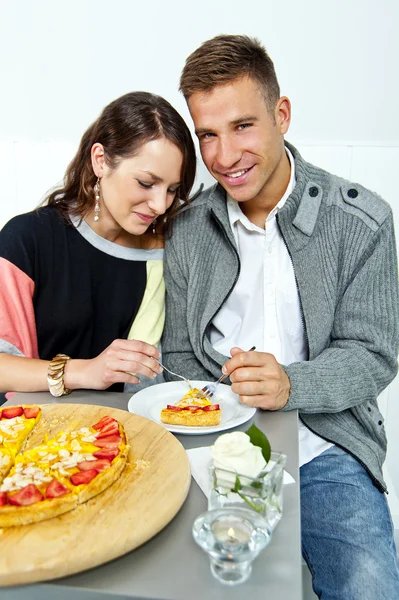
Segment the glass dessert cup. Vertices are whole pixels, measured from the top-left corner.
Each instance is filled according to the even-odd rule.
[[[283,481],[284,467],[286,463],[286,455],[272,451],[270,460],[263,471],[253,478],[243,474],[217,467],[210,463],[208,467],[210,482],[210,492],[207,506],[209,510],[237,508],[252,510],[266,520],[270,533],[281,519],[283,507]]]

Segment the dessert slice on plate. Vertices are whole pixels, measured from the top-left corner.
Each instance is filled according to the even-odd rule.
[[[204,396],[196,397],[200,390],[195,388],[186,393],[175,405],[167,405],[167,407],[161,410],[160,417],[162,422],[168,424],[197,427],[202,426],[206,427],[219,425],[221,418],[221,410],[219,404],[214,404]]]

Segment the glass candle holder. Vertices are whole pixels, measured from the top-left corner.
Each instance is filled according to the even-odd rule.
[[[286,462],[286,455],[272,451],[270,460],[265,469],[256,478],[217,467],[212,464],[209,465],[210,491],[208,502],[208,510],[224,508],[246,508],[256,512],[266,520],[270,531],[274,529],[281,518],[283,509],[283,475]]]
[[[221,582],[228,585],[234,585],[244,582],[251,575],[253,559],[269,544],[271,538],[270,531],[264,518],[252,510],[244,508],[223,508],[202,513],[193,524],[193,536],[198,545],[209,554],[212,574]]]

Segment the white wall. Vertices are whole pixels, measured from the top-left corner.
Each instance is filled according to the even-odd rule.
[[[153,0],[147,3],[125,0],[0,0],[0,220],[0,227],[13,215],[34,208],[48,189],[60,180],[83,132],[108,102],[128,91],[142,89],[162,94],[179,110],[191,125],[185,104],[177,90],[179,75],[186,56],[203,41],[219,33],[244,33],[257,36],[265,45],[274,60],[282,92],[290,97],[293,107],[293,122],[287,139],[296,144],[307,159],[342,176],[358,181],[379,193],[391,203],[399,225],[399,201],[395,185],[399,164],[399,120],[396,113],[399,102],[398,59],[399,55],[399,3],[395,0],[336,0],[329,2],[317,0],[255,0],[251,2],[202,0],[194,4],[179,0]],[[392,490],[399,492],[399,469],[395,458],[399,452],[399,382],[398,378],[382,398],[390,445],[387,463]],[[394,516],[399,528],[399,506],[391,493]],[[211,182],[204,168],[200,165],[198,181]]]

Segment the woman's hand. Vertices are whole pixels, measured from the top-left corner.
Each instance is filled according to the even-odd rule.
[[[115,383],[125,383],[136,384],[141,380],[135,375],[142,375],[151,379],[155,378],[157,374],[162,373],[162,367],[153,359],[158,359],[161,355],[156,347],[141,341],[118,339],[112,342],[102,353],[95,358],[87,360],[69,360],[66,365],[64,379],[65,386],[70,389],[92,389],[103,390]]]

